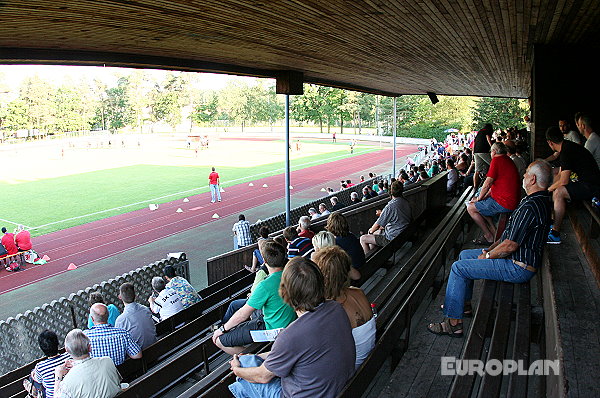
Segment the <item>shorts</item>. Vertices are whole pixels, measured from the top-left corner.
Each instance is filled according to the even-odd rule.
[[[475,168],[475,172],[487,172],[488,169],[491,162],[491,154],[489,153],[474,153]]]
[[[475,206],[480,214],[487,217],[492,217],[500,213],[512,212],[512,210],[507,209],[500,205],[493,199],[491,197],[487,197],[487,198],[481,201],[475,202]]]
[[[373,235],[375,240],[375,244],[378,246],[382,247],[386,245],[391,241],[386,238],[385,234],[381,233],[383,234],[377,234]]]
[[[600,190],[600,187],[583,182],[569,182],[565,187],[568,193],[571,201],[586,200],[591,200],[595,196],[597,196]]]
[[[253,341],[250,332],[252,330],[264,330],[266,329],[263,317],[260,317],[244,322],[219,337],[221,344],[226,347],[233,347],[244,346],[253,343]]]

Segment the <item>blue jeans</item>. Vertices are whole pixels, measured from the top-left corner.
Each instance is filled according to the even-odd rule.
[[[224,324],[232,317],[234,313],[245,305],[247,301],[247,299],[236,299],[238,300],[233,300],[229,305],[227,310],[223,318],[222,323]]]
[[[473,283],[475,279],[484,279],[502,281],[514,283],[523,283],[528,281],[533,277],[534,273],[522,268],[508,259],[476,259],[482,253],[482,249],[471,249],[460,252],[459,260],[454,262],[451,269],[447,285],[444,307],[444,312],[448,318],[457,319],[463,319],[464,303],[470,301],[472,297]]]
[[[218,184],[209,184],[210,189],[211,193],[211,201],[214,202],[215,202],[216,198],[215,200],[216,196],[220,202],[221,200],[221,198],[219,186]]]

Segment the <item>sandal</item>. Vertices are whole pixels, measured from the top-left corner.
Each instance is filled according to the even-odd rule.
[[[441,335],[447,335],[454,338],[462,338],[464,333],[463,332],[463,326],[461,322],[453,326],[450,322],[449,318],[444,318],[443,322],[437,323],[432,323],[427,327],[428,331],[434,334]]]
[[[463,317],[468,318],[469,318],[473,317],[473,313],[472,306],[470,303],[465,303],[463,313]],[[443,311],[445,305],[441,304],[439,309]]]
[[[472,243],[476,245],[488,246],[488,247],[492,245],[494,243],[488,241],[484,239],[486,238],[479,238],[477,239],[472,240]]]

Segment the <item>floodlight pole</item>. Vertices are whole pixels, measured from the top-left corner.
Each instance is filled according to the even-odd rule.
[[[397,117],[397,99],[395,96],[393,99],[393,173],[392,177],[396,178],[396,149]]]
[[[286,147],[285,152],[285,196],[286,218],[286,226],[291,226],[291,208],[290,201],[291,203],[290,192],[290,130],[289,107],[289,94],[285,94],[285,143]]]

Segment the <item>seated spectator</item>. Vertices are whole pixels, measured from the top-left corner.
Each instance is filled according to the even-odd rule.
[[[546,139],[551,149],[559,153],[559,158],[561,166],[555,181],[549,188],[554,204],[554,221],[546,242],[553,244],[561,244],[560,230],[566,210],[567,201],[590,200],[595,196],[600,195],[600,171],[592,154],[583,147],[565,139],[559,129],[551,126],[546,132]]]
[[[335,237],[335,243],[345,251],[350,256],[352,264],[349,275],[350,279],[354,280],[358,280],[361,278],[360,269],[365,263],[365,254],[358,238],[350,232],[348,223],[346,217],[342,214],[338,212],[334,212],[329,217],[327,221],[326,230],[332,233]]]
[[[67,334],[64,344],[67,352],[73,358],[67,363],[57,366],[54,371],[55,381],[55,396],[62,398],[113,398],[121,391],[120,384],[121,378],[113,361],[107,357],[92,357],[92,344],[86,335],[79,329],[74,329]]]
[[[380,189],[379,182],[376,180],[375,180],[372,186],[373,187],[369,187],[374,191],[376,192],[374,193],[378,193]]]
[[[132,338],[129,332],[123,329],[112,326],[107,323],[109,313],[106,305],[102,303],[95,303],[90,310],[94,326],[84,332],[90,340],[92,357],[110,357],[116,366],[124,362],[127,356],[134,359],[138,359],[142,357],[142,350]]]
[[[369,198],[373,198],[378,196],[378,193],[370,187],[368,186],[365,188],[367,189],[367,193]]]
[[[250,223],[246,220],[244,215],[240,214],[238,218],[240,220],[233,225],[232,230],[237,239],[237,248],[240,248],[251,245],[253,243],[252,238],[250,231]]]
[[[30,232],[25,229],[23,225],[18,225],[15,231],[15,243],[19,251],[27,251],[32,249],[32,244],[31,239]]]
[[[593,156],[598,166],[600,167],[600,136],[594,132],[593,127],[592,120],[589,114],[582,113],[578,113],[575,117],[578,129],[585,138],[586,140],[584,146]]]
[[[332,209],[331,212],[332,212],[343,209],[345,206],[340,202],[339,201],[338,197],[334,196],[330,198],[330,201],[332,205]]]
[[[365,201],[371,198],[368,187],[364,187],[362,191],[362,196],[361,201]]]
[[[406,171],[401,171],[399,175],[399,181],[405,186],[411,183],[409,178],[410,178]]]
[[[345,251],[336,245],[319,251],[316,255],[314,260],[321,270],[324,277],[325,289],[325,298],[329,300],[335,300],[343,306],[350,321],[356,349],[355,369],[359,367],[375,346],[376,326],[369,300],[361,289],[350,286],[350,282],[348,277],[351,266],[351,259]]]
[[[132,338],[142,350],[153,344],[157,339],[155,325],[153,321],[152,314],[149,308],[134,301],[136,297],[133,283],[124,283],[120,286],[119,293],[119,298],[124,304],[124,312],[118,316],[115,323],[115,327],[123,329],[129,332]]]
[[[346,182],[342,180],[340,183],[340,191],[347,188],[347,186]]]
[[[438,174],[440,171],[439,165],[437,161],[433,161],[431,166],[427,172],[428,176],[431,177],[432,177]]]
[[[351,192],[350,197],[351,204],[355,204],[360,202],[359,194],[356,192]]]
[[[292,258],[298,256],[310,256],[310,255],[314,249],[312,244],[311,239],[299,236],[296,227],[291,226],[284,229],[283,234],[288,246],[288,258]]]
[[[177,292],[172,289],[166,287],[165,281],[160,277],[154,277],[151,282],[153,290],[153,294],[148,299],[151,311],[158,316],[158,320],[162,321],[176,314],[184,308],[181,298]]]
[[[356,185],[352,183],[351,180],[347,179],[349,180],[346,180],[346,183],[347,187],[351,187]]]
[[[330,214],[330,211],[329,211],[324,203],[320,203],[322,204],[319,204],[319,208],[320,216],[325,216]]]
[[[16,254],[18,253],[18,249],[15,243],[14,233],[8,233],[6,227],[2,227],[2,231],[3,235],[1,241],[2,244],[5,250],[7,255],[11,255]]]
[[[361,175],[360,177],[360,181],[361,183],[365,181],[365,179],[364,175]]]
[[[164,276],[167,282],[165,287],[173,290],[179,294],[180,298],[184,308],[188,308],[192,305],[201,301],[201,298],[197,291],[193,287],[185,278],[176,275],[174,266],[168,265],[163,268]]]
[[[312,220],[314,220],[320,217],[321,216],[315,208],[311,207],[312,208],[309,208],[308,212],[311,219]]]
[[[474,249],[464,250],[460,253],[459,260],[453,263],[448,280],[443,309],[446,317],[442,322],[429,324],[428,329],[432,333],[460,338],[463,334],[462,320],[465,314],[472,311],[470,302],[472,295],[474,280],[485,279],[503,281],[514,283],[523,283],[530,280],[542,264],[542,252],[547,231],[549,227],[551,206],[547,189],[552,179],[551,169],[547,162],[539,160],[531,164],[524,175],[523,186],[527,195],[509,218],[501,238],[486,249]]]
[[[483,233],[483,239],[477,239],[472,243],[489,246],[494,241],[495,233],[495,226],[492,217],[502,213],[508,213],[513,211],[517,206],[520,200],[521,193],[520,188],[520,179],[517,168],[512,160],[508,157],[505,145],[498,142],[492,145],[491,150],[491,162],[487,176],[478,194],[467,205],[467,211],[471,217],[481,229]]]
[[[315,233],[311,230],[310,229],[311,222],[309,217],[307,216],[303,216],[299,218],[298,232],[298,236],[311,239],[314,237]]]
[[[264,260],[260,251],[261,245],[267,238],[268,240],[269,231],[268,227],[262,226],[259,230],[259,237],[257,241],[258,248],[253,251],[252,267],[245,265],[244,266],[245,269],[251,272],[257,272],[264,262]],[[310,213],[310,208],[309,211]]]
[[[342,306],[335,301],[325,300],[323,276],[316,264],[304,258],[294,258],[286,266],[282,277],[280,290],[285,301],[295,309],[298,318],[279,334],[272,347],[272,351],[259,355],[263,363],[255,367],[241,367],[238,356],[234,355],[230,363],[233,374],[246,381],[240,386],[253,391],[264,388],[257,384],[252,386],[245,382],[266,384],[275,388],[280,385],[268,383],[275,377],[281,377],[281,394],[271,391],[272,396],[304,398],[315,397],[335,397],[341,392],[347,381],[353,375],[356,354],[351,325]],[[318,333],[319,338],[306,338]]]
[[[321,231],[315,235],[312,240],[312,245],[313,243],[314,250],[311,254],[311,260],[315,257],[316,252],[323,248],[335,245],[335,236],[331,232],[325,231]],[[331,213],[334,214],[336,213]]]
[[[447,192],[450,193],[455,191],[458,182],[459,176],[455,166],[454,165],[454,161],[451,159],[447,159],[446,162],[446,167],[448,171],[447,180]]]
[[[568,140],[577,144],[584,145],[581,135],[576,131],[571,130],[567,119],[563,118],[558,120],[559,128],[563,135],[564,140]],[[552,152],[554,153],[545,159],[545,160],[550,162],[554,162],[558,159],[560,154],[557,152]],[[580,117],[580,114],[575,115]]]
[[[377,247],[383,247],[401,233],[409,224],[411,220],[411,209],[409,203],[403,196],[403,186],[400,182],[396,181],[391,186],[391,193],[392,199],[384,208],[381,214],[377,220],[369,230],[368,234],[360,236],[360,242],[365,254]]]
[[[381,181],[380,184],[380,188],[381,188],[378,194],[379,195],[385,195],[389,194],[389,185],[387,181]]]
[[[419,174],[418,180],[416,181],[424,181],[430,178],[427,172],[425,171],[420,171]]]
[[[115,326],[116,319],[120,314],[119,309],[113,304],[106,304],[106,303],[101,292],[92,292],[89,296],[88,302],[90,307],[97,303],[101,303],[106,305],[108,309],[109,315],[108,320],[108,324]],[[94,324],[90,313],[88,317],[88,325],[87,323],[88,330],[92,328]]]
[[[517,168],[520,178],[522,178],[527,167],[527,162],[521,157],[516,153],[516,142],[509,140],[504,142],[504,144],[506,147],[508,155],[514,163]]]
[[[459,161],[456,165],[456,168],[459,173],[464,176],[466,172],[469,167],[468,156],[464,153],[463,153],[459,155]]]
[[[24,381],[24,388],[30,393],[32,384],[39,391],[41,390],[40,386],[44,388],[46,398],[52,398],[56,395],[54,394],[55,380],[55,368],[65,363],[70,357],[69,353],[60,354],[59,349],[58,336],[53,332],[45,329],[38,337],[38,343],[41,350],[47,358],[37,363],[31,373],[30,378]]]
[[[293,308],[285,303],[279,293],[279,288],[283,269],[287,261],[285,250],[282,246],[274,242],[265,242],[263,252],[265,263],[269,271],[269,275],[266,279],[259,283],[247,302],[226,322],[213,334],[212,339],[215,345],[227,353],[232,355],[241,352],[245,346],[253,342],[250,332],[252,330],[269,330],[286,327],[297,318]],[[262,315],[249,320],[250,317],[255,310],[262,310]]]

